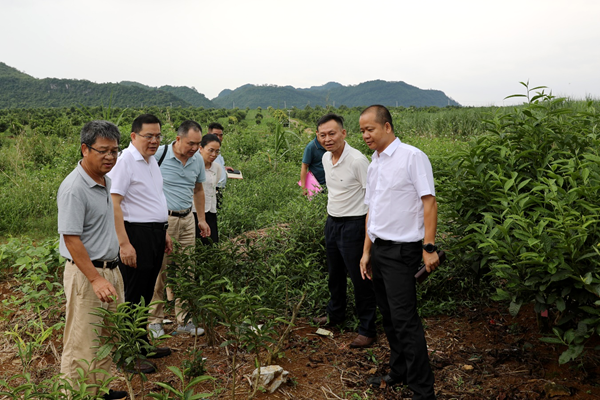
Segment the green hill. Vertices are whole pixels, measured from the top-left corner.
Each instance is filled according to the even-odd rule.
[[[247,84],[232,91],[228,89],[222,91],[217,98],[211,100],[220,107],[229,108],[237,107],[242,108],[252,108],[272,106],[276,108],[293,107],[303,108],[307,105],[314,106],[318,105],[323,106],[332,105],[336,107],[343,105],[350,107],[380,104],[387,106],[422,107],[435,106],[439,107],[452,106],[459,106],[459,104],[439,90],[425,90],[409,85],[404,82],[389,82],[381,80],[376,80],[362,83],[354,86],[344,86],[333,81],[321,86],[313,86],[307,89],[297,89],[291,86],[278,86],[270,85],[258,86]]]
[[[96,106],[110,104],[112,95],[112,105],[116,107],[141,106],[164,106],[168,105],[187,107],[191,105],[170,93],[158,90],[148,90],[143,88],[112,83],[97,84],[86,80],[57,79],[53,78],[39,79],[30,79],[11,77],[0,77],[0,108],[64,107],[77,105]]]
[[[198,92],[195,88],[191,88],[184,86],[175,87],[166,85],[158,88],[160,90],[172,94],[185,101],[194,107],[215,108],[215,104],[211,101],[204,95]]]
[[[0,78],[9,78],[32,79],[36,79],[29,75],[17,70],[17,69],[9,66],[2,62],[0,62]]]

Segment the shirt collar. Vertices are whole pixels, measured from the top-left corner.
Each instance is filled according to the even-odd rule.
[[[382,153],[381,153],[377,151],[374,155],[378,158],[380,154],[384,154],[389,157],[391,157],[397,148],[400,146],[401,142],[397,136],[386,148]]]
[[[87,173],[81,164],[83,160],[79,160],[76,169],[80,175],[84,180],[89,187],[100,186],[100,187],[104,187],[103,185],[99,184],[92,179]]]
[[[134,159],[134,160],[139,161],[145,161],[144,157],[141,154],[138,150],[133,144],[131,141],[128,147],[129,151],[131,152]]]
[[[346,157],[350,151],[351,146],[345,141],[344,142],[344,148],[341,155],[334,167],[340,164]]]
[[[319,149],[325,150],[325,149],[320,143],[316,137],[315,136],[314,140],[316,147]]]

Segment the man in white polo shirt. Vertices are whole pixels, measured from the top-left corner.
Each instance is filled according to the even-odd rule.
[[[389,365],[391,370],[388,375],[371,377],[367,382],[376,387],[406,384],[414,393],[413,399],[435,399],[434,378],[429,362],[427,347],[422,324],[418,314],[415,276],[422,258],[428,271],[434,270],[439,264],[435,243],[437,224],[437,209],[432,168],[428,158],[421,150],[401,142],[395,136],[390,112],[384,106],[377,105],[369,107],[362,112],[359,121],[363,139],[371,150],[375,150],[368,170],[365,202],[368,206],[367,231],[360,268],[364,279],[372,279],[391,352]]]
[[[201,127],[196,121],[186,120],[178,127],[176,140],[170,145],[161,146],[154,156],[158,161],[163,179],[163,189],[168,207],[168,233],[172,240],[177,240],[184,251],[195,245],[195,232],[196,226],[192,212],[192,204],[198,209],[203,210],[205,205],[205,196],[202,183],[206,178],[204,162],[201,155],[197,153],[202,137]],[[191,321],[185,323],[186,318],[181,309],[180,301],[176,298],[175,311],[178,323],[177,332],[194,335],[202,335],[204,330],[195,326]],[[162,321],[164,317],[164,303],[159,303],[152,308],[149,328],[152,334],[156,337],[163,335]],[[153,301],[163,301],[165,292],[168,256],[164,256],[162,268],[155,285]],[[210,235],[210,229],[205,220],[204,212],[200,214],[197,226],[203,238]]]
[[[143,298],[146,305],[150,304],[152,298],[157,277],[161,268],[164,253],[172,252],[172,243],[167,233],[168,210],[163,190],[163,179],[156,160],[153,156],[159,147],[162,136],[160,119],[150,114],[143,114],[136,118],[132,125],[131,142],[128,148],[123,151],[115,166],[108,175],[112,180],[111,195],[114,209],[115,225],[120,248],[119,253],[120,258],[119,266],[125,285],[125,300],[133,304],[139,304]],[[137,369],[141,372],[148,373],[155,372],[156,367],[147,360],[138,362]],[[156,348],[151,358],[160,358],[168,355],[172,352],[167,348]]]
[[[321,157],[328,189],[328,216],[325,229],[326,252],[329,276],[328,283],[331,296],[327,308],[328,317],[315,318],[314,323],[336,325],[345,321],[347,280],[347,274],[351,278],[354,288],[356,311],[359,320],[358,335],[349,345],[353,348],[363,348],[371,346],[376,338],[375,318],[376,314],[376,301],[371,281],[361,279],[360,264],[365,236],[365,219],[368,209],[364,202],[367,171],[369,163],[366,157],[359,151],[351,147],[345,140],[347,134],[343,126],[343,118],[335,114],[326,114],[317,123],[317,135],[327,152]]]

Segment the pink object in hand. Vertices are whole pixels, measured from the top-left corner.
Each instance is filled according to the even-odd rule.
[[[317,180],[311,172],[310,171],[307,175],[306,182],[306,188],[308,192],[308,196],[309,198],[313,196],[314,194],[319,193],[322,189],[322,188]],[[301,186],[301,181],[298,181],[298,185]]]

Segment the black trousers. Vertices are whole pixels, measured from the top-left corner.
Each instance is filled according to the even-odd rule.
[[[210,238],[212,239],[213,243],[217,243],[219,239],[218,236],[217,215],[216,213],[206,212],[205,215],[205,219],[211,230]],[[210,243],[208,239],[201,236],[200,228],[199,230],[198,225],[198,218],[197,213],[194,213],[196,235],[196,239],[200,239],[204,245],[208,245]]]
[[[360,322],[358,330],[359,334],[369,337],[376,337],[375,321],[376,315],[376,300],[371,280],[363,280],[360,271],[360,265],[365,237],[365,216],[359,217],[345,217],[339,218],[328,216],[325,228],[325,238],[328,270],[329,274],[328,285],[331,296],[327,308],[330,322],[336,324],[344,321],[347,302],[347,276],[349,276],[354,286],[356,313]]]
[[[210,228],[211,232],[210,238],[212,241],[212,243],[218,243],[219,239],[218,234],[217,219],[217,215],[216,213],[206,212],[205,215],[205,219]],[[208,245],[211,243],[208,238],[201,238],[201,240],[204,245]]]
[[[371,253],[371,262],[373,277],[373,282],[379,308],[382,315],[384,328],[391,349],[390,362],[391,371],[390,376],[407,384],[414,393],[413,399],[435,399],[434,384],[434,377],[430,366],[425,337],[423,327],[417,310],[416,283],[414,276],[418,269],[422,256],[422,242],[386,245],[375,242],[372,246]]]
[[[155,284],[160,271],[164,254],[166,237],[166,230],[159,227],[163,224],[152,224],[156,227],[150,227],[133,223],[125,222],[125,228],[130,241],[136,252],[137,262],[137,268],[130,267],[119,261],[119,268],[123,278],[125,290],[125,301],[138,305],[143,297],[146,307],[151,301],[153,296]]]

